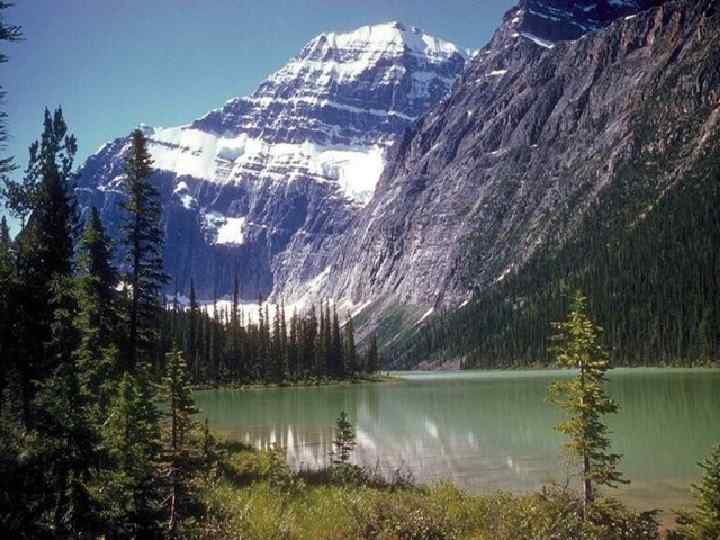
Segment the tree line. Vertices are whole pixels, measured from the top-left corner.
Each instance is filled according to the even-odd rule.
[[[313,382],[333,380],[348,380],[375,373],[381,364],[376,337],[372,335],[364,352],[358,350],[355,344],[353,320],[348,314],[342,326],[335,306],[328,301],[321,301],[318,307],[312,306],[304,313],[293,312],[288,318],[284,302],[276,306],[272,315],[268,304],[259,302],[257,308],[245,309],[239,300],[239,285],[236,278],[231,303],[226,307],[220,307],[215,299],[210,305],[200,306],[191,280],[188,307],[180,305],[177,295],[169,300],[162,315],[160,332],[162,349],[167,349],[173,343],[180,344],[186,352],[191,379],[194,383],[249,384]]]

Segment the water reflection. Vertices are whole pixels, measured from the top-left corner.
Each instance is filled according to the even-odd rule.
[[[346,410],[356,428],[358,445],[354,458],[356,463],[372,466],[379,464],[385,472],[400,467],[409,469],[420,482],[448,479],[479,493],[498,489],[529,490],[551,480],[564,481],[568,473],[560,457],[561,436],[551,428],[559,420],[559,412],[545,402],[547,384],[554,378],[570,374],[549,372],[494,373],[412,374],[403,383],[391,384],[240,391],[223,390],[198,392],[198,402],[215,428],[261,449],[277,444],[286,448],[292,467],[317,467],[326,463],[332,446],[334,421],[341,410]],[[720,437],[720,425],[717,420],[720,409],[720,371],[671,370],[616,370],[611,378],[610,391],[623,405],[622,413],[611,420],[615,449],[625,455],[621,468],[633,482],[623,495],[640,500],[662,496],[687,499],[687,488],[698,472],[695,464]]]

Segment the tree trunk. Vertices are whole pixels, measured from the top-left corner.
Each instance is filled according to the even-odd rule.
[[[588,507],[593,501],[593,491],[592,482],[589,477],[590,471],[590,465],[589,458],[586,453],[584,456],[583,465],[583,510],[584,518],[587,519],[587,513]]]

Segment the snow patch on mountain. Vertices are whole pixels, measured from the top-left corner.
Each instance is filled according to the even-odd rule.
[[[362,27],[356,30],[345,33],[329,33],[318,36],[312,43],[319,42],[326,43],[330,48],[356,50],[361,48],[370,52],[395,53],[402,53],[408,50],[423,56],[433,62],[441,62],[454,54],[466,54],[454,44],[427,34],[415,26],[407,26],[397,20],[382,24]]]

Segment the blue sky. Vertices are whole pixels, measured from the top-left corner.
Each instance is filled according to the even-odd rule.
[[[0,79],[8,94],[6,106],[11,141],[6,153],[14,156],[22,169],[26,165],[27,147],[40,133],[43,108],[62,105],[69,126],[79,139],[79,163],[106,141],[124,135],[140,123],[158,126],[172,126],[187,123],[231,98],[249,94],[270,73],[282,66],[319,32],[349,29],[396,19],[453,42],[464,49],[484,46],[513,0],[327,0],[16,0],[16,6],[5,11],[6,21],[23,27],[25,42],[1,45],[11,60],[0,67]]]

